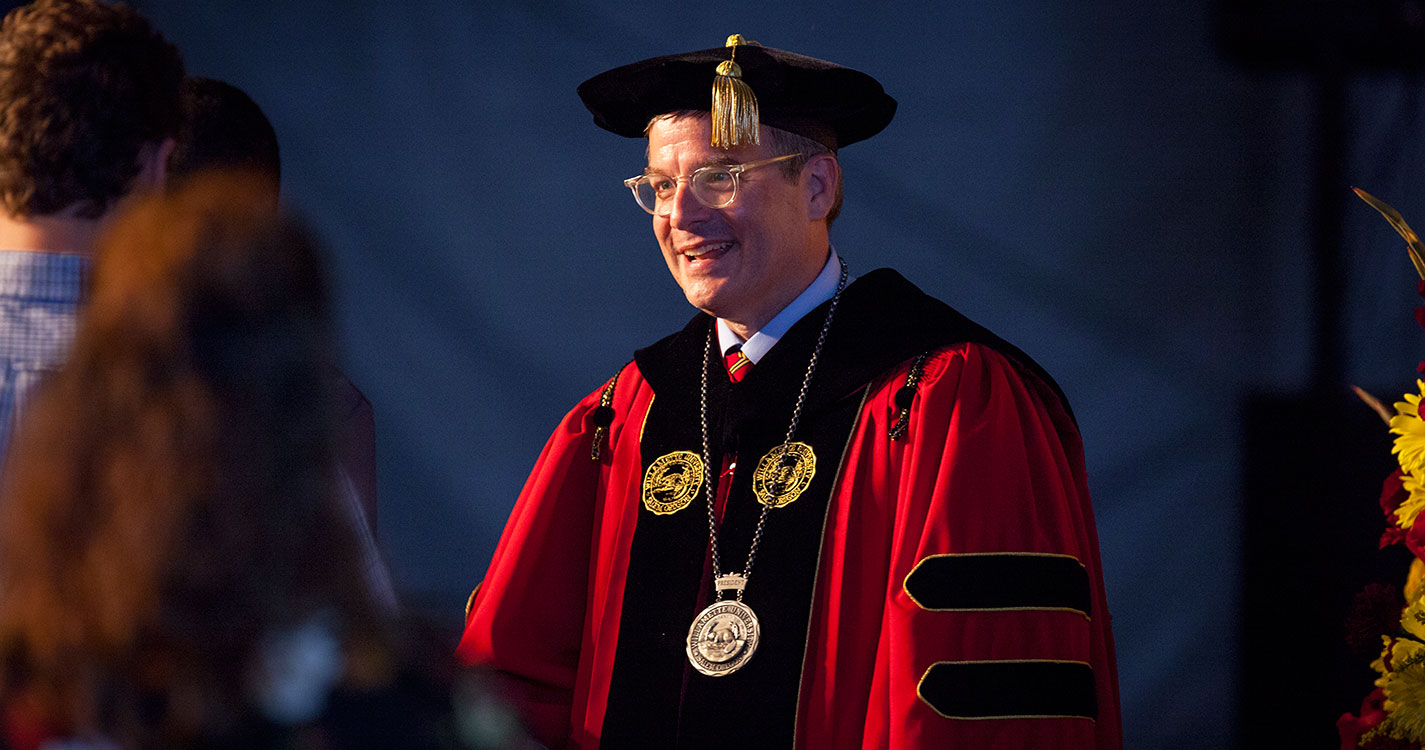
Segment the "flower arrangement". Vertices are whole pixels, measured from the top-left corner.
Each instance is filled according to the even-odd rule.
[[[1371,665],[1377,672],[1376,689],[1364,699],[1359,715],[1345,713],[1337,722],[1342,750],[1425,750],[1425,522],[1418,523],[1425,508],[1425,415],[1422,411],[1425,379],[1417,379],[1415,392],[1407,393],[1389,409],[1358,388],[1355,392],[1387,421],[1399,467],[1384,481],[1380,501],[1387,527],[1381,537],[1380,547],[1403,543],[1414,555],[1403,589],[1379,584],[1368,587],[1358,595],[1347,624],[1347,641],[1360,650],[1380,648],[1379,655]],[[1358,188],[1356,194],[1383,215],[1406,241],[1410,258],[1421,278],[1417,291],[1425,298],[1425,245],[1394,208]],[[1425,305],[1415,309],[1416,322],[1425,328]],[[1425,376],[1425,361],[1417,369]]]

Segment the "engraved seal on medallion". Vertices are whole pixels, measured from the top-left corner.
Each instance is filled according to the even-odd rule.
[[[761,458],[753,475],[753,490],[759,502],[772,508],[782,507],[796,500],[809,486],[815,474],[816,457],[810,445],[802,442],[793,442],[786,445],[785,453],[782,446],[778,445]]]
[[[755,615],[749,607],[737,601],[714,602],[702,611],[690,628],[685,651],[693,666],[700,672],[709,676],[722,676],[736,671],[746,664],[756,650],[760,636],[760,627]]]
[[[672,514],[688,506],[699,493],[704,482],[704,468],[702,458],[690,451],[676,451],[657,458],[651,463],[645,474],[642,485],[642,503],[649,511],[661,515]]]

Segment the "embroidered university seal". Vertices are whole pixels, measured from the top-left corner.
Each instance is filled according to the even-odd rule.
[[[642,485],[642,501],[645,508],[658,515],[672,514],[688,506],[701,490],[704,479],[704,468],[702,460],[697,454],[689,451],[676,451],[660,457],[652,462],[645,474]]]
[[[777,508],[790,504],[810,485],[816,471],[816,457],[810,445],[802,442],[793,442],[781,446],[775,447],[760,460],[753,476],[753,490],[759,502],[771,508]]]

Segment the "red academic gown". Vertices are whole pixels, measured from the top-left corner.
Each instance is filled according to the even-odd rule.
[[[1121,746],[1116,666],[1080,440],[1063,399],[1029,358],[888,271],[875,271],[848,287],[828,338],[804,419],[816,436],[820,416],[840,411],[850,426],[832,450],[820,447],[817,468],[825,482],[821,504],[810,496],[770,512],[746,598],[764,621],[764,640],[743,673],[711,679],[688,671],[679,645],[695,612],[708,602],[706,501],[701,497],[670,516],[644,508],[642,483],[650,461],[691,438],[700,354],[711,321],[700,315],[680,334],[642,352],[609,386],[587,396],[557,428],[522,491],[482,584],[474,598],[457,656],[511,677],[511,698],[524,709],[536,736],[551,746],[796,746],[797,748],[1117,748]],[[731,519],[741,501],[737,481],[719,534],[724,573],[743,565],[755,512]],[[826,307],[812,312],[782,340],[744,382],[777,377],[772,352],[811,348]],[[796,393],[805,356],[789,357],[784,370],[796,382],[760,403],[753,396],[751,414]],[[756,425],[715,416],[714,444],[731,433],[756,432]],[[658,542],[659,529],[682,523],[684,537]],[[785,430],[790,405],[766,421]],[[832,426],[816,446],[831,446],[840,427]],[[778,608],[809,598],[779,620]],[[674,551],[693,548],[687,562]]]

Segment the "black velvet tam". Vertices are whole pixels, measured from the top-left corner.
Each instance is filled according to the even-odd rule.
[[[736,46],[735,62],[742,68],[742,79],[752,89],[759,103],[761,123],[819,141],[833,150],[873,136],[886,127],[893,118],[897,105],[876,79],[862,72],[808,56],[749,44]],[[658,115],[685,110],[709,111],[717,64],[733,58],[733,48],[721,47],[658,57],[611,69],[580,84],[577,92],[599,126],[624,137],[643,137],[650,120]]]

